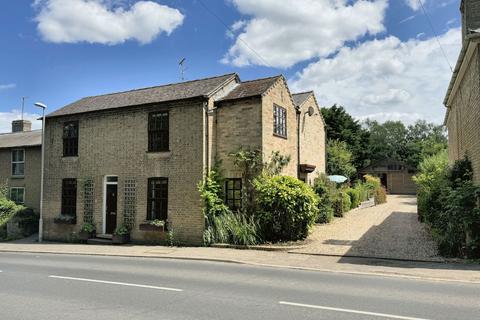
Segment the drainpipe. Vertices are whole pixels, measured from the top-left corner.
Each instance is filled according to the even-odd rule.
[[[205,111],[205,157],[205,162],[206,168],[205,172],[208,173],[209,173],[210,168],[209,167],[209,124],[208,105],[208,101],[207,101],[203,103],[203,107]]]
[[[296,112],[297,128],[297,179],[300,179],[300,126],[301,112],[299,108],[296,108]]]

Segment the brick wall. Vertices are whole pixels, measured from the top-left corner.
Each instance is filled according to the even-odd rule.
[[[12,177],[11,172],[12,168],[11,164],[12,154],[12,149],[0,149],[0,184],[6,183],[8,188],[15,187],[25,187],[25,206],[33,209],[38,212],[40,207],[40,191],[41,169],[41,146],[36,147],[20,148],[25,150],[25,174],[23,178],[16,178]]]
[[[186,102],[147,107],[138,107],[57,118],[48,118],[46,124],[45,200],[44,204],[45,226],[45,239],[66,240],[79,230],[83,221],[83,203],[82,180],[92,179],[94,183],[94,211],[97,233],[102,232],[104,204],[103,186],[106,175],[118,176],[118,206],[117,226],[123,222],[124,202],[124,187],[125,179],[132,178],[136,180],[136,209],[135,226],[131,235],[133,240],[149,240],[147,233],[139,230],[139,224],[146,221],[147,203],[147,178],[152,177],[167,177],[169,190],[168,215],[173,229],[175,240],[186,243],[198,244],[202,242],[204,222],[197,185],[202,178],[204,163],[203,143],[204,139],[203,123],[204,119],[203,102]],[[170,134],[170,152],[154,153],[147,153],[148,135],[148,112],[169,108]],[[72,226],[54,224],[52,219],[61,213],[61,186],[63,178],[77,178],[77,224]],[[79,120],[79,157],[62,157],[62,134],[63,122],[72,120]]]
[[[455,94],[452,101],[447,123],[449,139],[449,157],[452,164],[456,159],[461,159],[466,154],[472,162],[474,173],[474,181],[480,184],[480,141],[479,136],[480,114],[480,58],[478,44],[476,50],[470,61],[465,74],[460,84],[459,89]]]

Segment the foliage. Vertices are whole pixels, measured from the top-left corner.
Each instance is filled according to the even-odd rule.
[[[454,257],[466,257],[476,258],[480,257],[480,209],[478,205],[480,198],[480,188],[472,183],[471,165],[467,158],[458,161],[449,169],[446,152],[441,152],[440,154],[426,158],[420,165],[420,171],[414,179],[418,186],[419,217],[431,226],[434,235],[438,242],[441,254]]]
[[[374,199],[375,205],[382,204],[387,202],[387,196],[386,189],[382,186],[380,187],[375,189],[374,192]]]
[[[369,157],[368,153],[369,133],[360,125],[358,121],[354,120],[352,116],[346,112],[344,108],[340,106],[335,105],[330,108],[321,108],[322,115],[326,125],[326,129],[327,137],[332,140],[336,140],[345,142],[352,153],[352,162],[354,166],[358,168],[367,165]]]
[[[345,213],[349,211],[351,207],[351,203],[350,196],[343,190],[338,190],[334,196],[333,199],[333,204],[334,216],[337,217],[344,217]]]
[[[341,141],[337,140],[329,140],[327,146],[327,173],[331,175],[342,175],[347,177],[351,177],[357,172],[353,164],[353,155],[349,150],[346,142]]]
[[[263,239],[269,241],[291,241],[300,240],[306,238],[309,232],[310,228],[315,222],[317,218],[319,209],[318,208],[319,199],[311,187],[295,178],[287,176],[272,176],[264,174],[254,180],[257,210],[255,214],[258,220]]]
[[[257,235],[257,223],[253,217],[247,218],[241,213],[233,213],[224,203],[222,199],[222,189],[220,183],[222,179],[216,171],[212,170],[206,175],[204,181],[199,184],[199,191],[204,204],[203,210],[205,219],[204,244],[209,244],[218,242],[223,243],[229,243],[247,245],[252,245],[258,243],[259,239]]]
[[[269,174],[273,175],[277,175],[281,173],[283,169],[287,166],[291,159],[291,155],[283,155],[278,151],[273,151],[271,156],[270,161],[264,164],[264,170]]]
[[[7,199],[8,193],[8,188],[7,183],[0,183],[0,199]]]
[[[358,181],[355,185],[354,188],[357,192],[359,196],[359,201],[361,202],[366,201],[369,199],[370,195],[370,191],[366,184],[362,182]]]
[[[366,188],[370,190],[374,190],[380,187],[381,187],[381,182],[379,178],[371,175],[366,174],[368,175],[364,175],[365,183]]]
[[[336,189],[335,183],[331,182],[326,175],[321,175],[315,179],[313,188],[315,192],[319,198],[319,202],[318,206],[319,210],[319,214],[316,223],[328,223],[332,221],[334,217],[333,205],[332,200],[333,195]]]
[[[95,225],[94,225],[91,223],[84,223],[81,228],[81,230],[82,232],[91,233],[95,231],[96,229]]]
[[[130,234],[130,230],[127,225],[123,224],[122,224],[116,228],[114,232],[115,235],[126,235]]]
[[[12,218],[18,213],[25,209],[25,207],[16,204],[16,203],[5,198],[0,198],[0,227],[3,227]]]
[[[163,220],[158,219],[154,219],[154,220],[149,221],[149,224],[156,227],[164,227],[165,225],[165,221]]]
[[[360,204],[361,200],[360,197],[360,193],[358,189],[351,188],[347,188],[345,192],[349,195],[351,203],[350,209],[352,209],[357,208]]]
[[[387,121],[382,124],[376,121],[367,120],[365,124],[370,134],[369,147],[370,159],[373,161],[388,159],[392,159],[405,162],[412,167],[417,167],[423,158],[436,154],[447,147],[447,139],[445,134],[445,130],[442,126],[422,121],[418,121],[414,124],[407,127],[400,121]]]

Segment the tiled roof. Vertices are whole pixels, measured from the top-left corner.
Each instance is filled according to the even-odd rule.
[[[239,99],[250,97],[260,96],[268,90],[276,81],[283,76],[279,75],[278,76],[242,82],[223,98],[219,99],[219,101],[223,101]]]
[[[292,96],[295,106],[298,107],[304,103],[313,93],[313,91],[307,91],[309,92],[305,92],[292,94]]]
[[[22,132],[10,133],[0,134],[0,148],[26,147],[35,146],[41,146],[41,136],[42,130],[33,130],[35,131]]]
[[[47,117],[54,117],[96,111],[132,106],[172,101],[200,97],[208,96],[225,83],[238,76],[237,74],[233,73],[220,76],[178,83],[159,86],[109,94],[89,97],[84,98],[66,106],[47,115]]]

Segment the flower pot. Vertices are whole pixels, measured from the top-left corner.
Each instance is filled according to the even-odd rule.
[[[54,218],[54,223],[57,224],[67,224],[72,225],[76,224],[76,218],[72,218],[74,217],[68,219],[64,217],[58,217]]]
[[[116,235],[114,234],[112,237],[112,243],[115,244],[124,244],[129,242],[130,240],[130,234]]]
[[[80,231],[78,237],[78,238],[80,241],[84,241],[86,242],[87,240],[95,237],[96,233],[95,231],[89,232],[84,231]]]
[[[165,226],[157,226],[147,223],[143,223],[139,225],[139,229],[142,231],[165,231]]]

